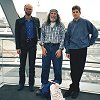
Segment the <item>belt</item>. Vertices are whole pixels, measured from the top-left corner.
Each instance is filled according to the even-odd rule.
[[[34,38],[28,39],[30,38],[26,39],[27,42],[31,42],[33,39]]]
[[[44,43],[44,45],[60,45],[60,43]]]

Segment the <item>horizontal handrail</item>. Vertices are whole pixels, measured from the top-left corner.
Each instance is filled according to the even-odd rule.
[[[91,63],[100,64],[100,62],[94,61],[96,62],[92,61],[86,61],[86,63]],[[4,58],[20,58],[18,57],[3,57]],[[36,58],[37,59],[41,59],[42,61],[42,58],[38,58],[40,57]],[[69,61],[67,58],[66,60],[62,60],[65,61]],[[10,61],[2,61],[5,62],[12,62]],[[0,56],[1,59],[2,57],[2,56]]]
[[[1,61],[0,62],[0,66],[3,67],[19,67],[19,61],[16,62],[8,60],[4,60],[7,58],[9,59],[10,58],[20,58],[18,56],[10,57],[12,56],[9,57],[3,56],[2,53],[6,53],[6,51],[4,51],[2,50],[0,57]],[[100,73],[100,67],[96,67],[95,65],[95,67],[91,67],[91,65],[90,66],[86,65],[85,70],[83,71],[87,72]],[[7,39],[7,37],[2,38],[4,37],[0,37],[0,40],[4,41],[7,40],[14,40],[14,37],[9,37],[9,35]],[[100,63],[99,59],[98,61],[86,61],[86,64],[97,64],[99,65]],[[70,70],[70,69],[69,65],[70,67],[69,63],[68,65],[65,63],[62,65],[64,67],[61,69],[66,70]],[[42,59],[41,61],[41,62],[38,62],[36,61],[36,67],[41,68],[42,62]],[[94,54],[93,55],[97,53],[95,52],[89,52],[89,54],[88,55]],[[96,41],[95,45],[96,44],[100,44],[100,41]],[[67,58],[67,60],[63,60],[63,62],[64,62],[68,61],[67,62],[69,61]],[[15,51],[13,50],[7,50],[7,53],[9,51],[10,52],[11,51]],[[40,59],[41,59],[43,58],[36,58],[36,60]],[[91,48],[91,50],[93,49],[97,49],[96,48]],[[97,50],[98,49],[99,49],[98,47]],[[51,67],[52,69],[52,66]]]
[[[100,68],[98,67],[99,68],[95,67],[97,68],[93,67],[86,66],[84,70],[84,72],[98,73],[100,73]],[[19,63],[16,64],[10,63],[11,64],[7,63],[3,63],[1,64],[0,65],[2,67],[19,67]],[[62,70],[69,70],[70,72],[70,68],[68,64],[63,64],[62,66]],[[36,68],[42,68],[42,62],[36,62],[36,66],[35,64]],[[52,65],[50,68],[53,69]],[[70,61],[68,60],[63,60],[66,61]],[[89,63],[91,62],[86,62]],[[40,58],[39,57],[39,59],[40,59]],[[98,63],[97,62],[97,64],[98,64]],[[100,63],[99,62],[99,64],[100,64]]]

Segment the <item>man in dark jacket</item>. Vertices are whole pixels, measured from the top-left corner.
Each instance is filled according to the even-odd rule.
[[[28,4],[27,3],[24,7],[25,15],[23,18],[20,18],[16,20],[15,27],[15,32],[16,48],[18,55],[19,53],[20,61],[19,76],[20,77],[19,80],[19,84],[18,91],[23,90],[25,82],[25,67],[26,63],[27,53],[29,54],[29,89],[30,91],[34,91],[34,86],[33,88],[35,80],[34,78],[35,74],[35,61],[36,57],[37,43],[38,38],[40,30],[40,23],[38,18],[34,17],[31,16],[32,11],[33,9],[32,5]]]

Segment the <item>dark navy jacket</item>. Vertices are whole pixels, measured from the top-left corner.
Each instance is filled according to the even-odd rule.
[[[16,49],[19,49],[26,48],[27,44],[27,39],[26,28],[25,21],[25,17],[23,17],[18,19],[17,18],[15,25],[15,39],[16,45]],[[33,46],[37,44],[38,38],[40,38],[40,23],[38,18],[34,17],[32,17],[33,24],[35,24],[36,32],[36,34],[32,40],[31,43]]]

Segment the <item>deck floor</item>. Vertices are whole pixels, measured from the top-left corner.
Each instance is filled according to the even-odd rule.
[[[36,91],[38,88],[39,87],[35,87],[35,91],[34,92],[30,92],[28,88],[28,86],[25,86],[24,90],[20,91],[17,91],[17,89],[18,85],[3,85],[0,89],[0,100],[50,100],[50,99],[39,97],[41,96],[36,96]],[[100,94],[96,94],[83,92],[80,92],[80,93],[77,99],[73,99],[76,100],[100,100]],[[64,99],[66,100],[73,100],[70,98],[71,97]],[[66,90],[62,90],[62,94],[64,91]]]

